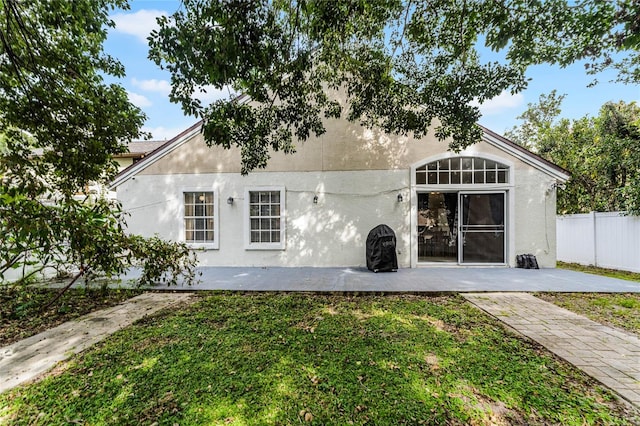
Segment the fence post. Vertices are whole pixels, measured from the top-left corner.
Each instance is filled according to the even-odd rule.
[[[598,263],[597,242],[597,231],[596,212],[592,210],[591,215],[593,234],[593,265],[597,267],[598,267]]]

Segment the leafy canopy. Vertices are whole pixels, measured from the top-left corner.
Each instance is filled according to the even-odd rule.
[[[127,7],[126,0],[50,0],[32,1],[0,0],[0,236],[0,282],[7,270],[20,267],[30,271],[37,271],[47,267],[62,269],[76,268],[81,274],[94,273],[118,274],[136,261],[146,265],[142,280],[151,281],[173,267],[188,267],[192,262],[185,247],[126,235],[122,213],[119,207],[98,196],[86,197],[89,185],[108,183],[118,170],[112,156],[127,151],[127,142],[140,136],[139,130],[145,118],[141,111],[130,103],[122,86],[104,83],[103,75],[124,76],[122,64],[102,51],[108,27],[113,25],[108,16],[110,9]],[[152,247],[160,246],[165,259],[153,259]]]
[[[160,29],[150,35],[150,58],[172,73],[171,100],[181,104],[185,112],[203,118],[206,143],[242,149],[243,173],[266,166],[270,151],[295,152],[294,138],[302,141],[324,132],[323,118],[345,115],[348,120],[379,126],[389,133],[425,135],[434,124],[436,137],[450,140],[450,148],[457,150],[477,141],[482,134],[476,123],[480,115],[477,105],[505,91],[518,92],[526,86],[525,72],[528,65],[547,62],[565,65],[581,59],[589,60],[590,69],[595,72],[607,66],[619,66],[622,78],[637,81],[638,7],[635,1],[510,0],[506,1],[454,0],[405,1],[397,0],[231,0],[227,1],[183,0],[183,7],[170,17],[159,18]],[[203,105],[195,95],[208,85],[246,95],[254,102],[229,99]],[[345,109],[327,95],[327,88],[347,91],[348,103]],[[504,55],[505,61],[485,60],[477,49],[482,44]],[[611,60],[619,50],[632,50],[635,55],[616,65]]]
[[[537,104],[530,104],[528,110],[519,117],[524,123],[507,133],[507,137],[519,143],[535,141],[535,145],[529,147],[545,158],[570,171],[572,175],[565,188],[558,193],[558,212],[564,214],[598,211],[625,211],[631,214],[640,214],[640,108],[636,103],[612,102],[603,105],[597,117],[584,117],[576,120],[560,119],[560,105],[563,97],[553,92],[549,96],[542,95]]]

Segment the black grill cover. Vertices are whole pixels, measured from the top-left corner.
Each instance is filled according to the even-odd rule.
[[[369,233],[366,242],[366,252],[367,268],[375,272],[385,271],[383,272],[397,271],[396,238],[394,231],[387,225],[381,224],[372,229]]]

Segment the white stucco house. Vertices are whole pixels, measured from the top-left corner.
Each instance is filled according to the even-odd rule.
[[[339,119],[328,119],[325,124],[327,133],[298,145],[296,154],[273,153],[266,169],[240,175],[240,150],[206,146],[198,123],[181,133],[121,172],[111,185],[129,216],[127,220],[129,232],[189,243],[196,250],[202,266],[365,266],[365,242],[369,231],[378,224],[386,224],[396,232],[399,268],[446,265],[483,265],[516,267],[516,254],[534,253],[541,267],[554,267],[556,260],[556,186],[569,178],[569,173],[485,128],[481,140],[459,153],[449,152],[447,143],[428,136],[420,140],[390,135]]]

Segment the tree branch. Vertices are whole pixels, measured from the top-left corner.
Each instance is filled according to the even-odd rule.
[[[76,275],[56,296],[53,300],[52,300],[45,306],[41,309],[41,312],[43,312],[50,308],[73,284],[81,277],[85,274],[85,270],[84,266],[80,266],[80,271]]]

